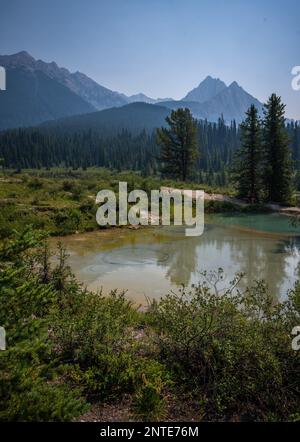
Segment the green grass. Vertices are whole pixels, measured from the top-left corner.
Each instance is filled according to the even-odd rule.
[[[99,228],[96,222],[95,215],[97,208],[94,202],[97,194],[102,189],[111,189],[117,193],[119,188],[119,182],[125,180],[128,184],[128,191],[135,189],[141,189],[149,192],[153,189],[160,189],[161,186],[194,189],[202,189],[209,193],[233,194],[229,188],[219,189],[195,183],[185,183],[169,180],[162,180],[155,177],[144,178],[139,174],[129,171],[117,172],[102,168],[90,168],[86,170],[68,170],[61,168],[54,168],[49,170],[43,169],[37,169],[23,170],[20,174],[12,171],[6,171],[0,175],[0,239],[10,237],[14,230],[22,231],[30,224],[34,230],[47,232],[51,235],[63,235],[93,230]],[[217,203],[215,205],[218,211],[223,206]],[[214,201],[209,206],[214,207]]]

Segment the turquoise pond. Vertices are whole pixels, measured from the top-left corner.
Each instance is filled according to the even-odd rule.
[[[189,286],[198,282],[203,271],[214,271],[221,266],[225,272],[225,279],[218,289],[223,290],[237,272],[244,272],[245,276],[241,284],[241,288],[251,285],[254,280],[265,279],[274,297],[280,300],[285,298],[287,290],[291,288],[300,276],[300,228],[292,225],[290,217],[277,214],[254,214],[230,215],[220,215],[206,216],[204,234],[198,237],[185,237],[183,227],[151,227],[134,230],[128,229],[110,229],[70,236],[63,239],[69,253],[69,263],[78,279],[90,289],[97,290],[102,287],[104,292],[117,288],[127,290],[127,296],[137,303],[146,304],[146,297],[159,299],[170,290],[177,290],[181,284]]]

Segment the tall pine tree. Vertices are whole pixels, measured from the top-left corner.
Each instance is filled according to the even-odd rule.
[[[265,105],[263,127],[263,141],[265,153],[265,168],[264,177],[267,199],[271,201],[282,203],[287,203],[290,201],[292,188],[291,184],[292,178],[292,164],[290,156],[289,139],[285,125],[285,106],[282,102],[280,97],[273,93]]]
[[[261,195],[262,179],[262,163],[261,124],[258,115],[258,109],[252,104],[246,113],[246,118],[241,125],[241,139],[242,143],[241,148],[237,150],[235,157],[234,174],[234,180],[237,186],[239,197],[247,199],[250,203],[257,203],[259,200]]]
[[[170,128],[162,128],[157,130],[157,141],[161,148],[161,154],[160,159],[162,163],[162,171],[164,175],[185,181],[191,173],[193,166],[198,155],[197,134],[197,123],[193,118],[189,109],[178,108],[180,109],[172,111],[170,116],[165,119]]]

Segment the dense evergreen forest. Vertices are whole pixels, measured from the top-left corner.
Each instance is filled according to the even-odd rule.
[[[99,166],[119,170],[129,170],[140,171],[144,176],[155,175],[159,172],[159,152],[155,132],[150,133],[145,130],[136,135],[124,129],[119,134],[104,137],[100,134],[90,130],[71,134],[54,133],[36,129],[16,129],[0,133],[0,158],[3,158],[3,164],[5,168],[36,168],[61,166],[75,169],[81,167]],[[234,153],[241,143],[240,127],[234,122],[228,127],[221,118],[218,123],[210,123],[206,121],[198,121],[198,128],[197,135],[200,152],[194,174],[192,178],[198,182],[220,186],[228,184],[228,176]],[[297,171],[300,167],[300,125],[292,122],[287,124],[287,128],[294,165]]]

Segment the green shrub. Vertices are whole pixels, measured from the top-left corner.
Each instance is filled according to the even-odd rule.
[[[53,331],[55,339],[59,344],[60,350],[60,355],[63,360],[71,360],[72,364],[68,370],[71,381],[76,380],[90,394],[97,394],[104,398],[116,397],[117,393],[132,390],[134,381],[134,374],[133,367],[137,354],[137,343],[132,333],[132,329],[136,323],[137,315],[130,302],[125,299],[124,294],[113,293],[105,299],[101,295],[87,292],[79,292],[72,295],[73,300],[69,299],[70,293],[65,296],[62,309],[53,324]]]
[[[78,390],[74,390],[65,386],[62,380],[63,372],[63,366],[59,367],[57,361],[49,335],[52,310],[56,308],[59,294],[51,284],[42,284],[37,273],[32,272],[31,260],[25,257],[29,249],[38,245],[39,238],[34,238],[28,230],[15,239],[4,244],[0,251],[0,323],[6,330],[7,350],[0,352],[0,421],[38,421],[53,420],[64,421],[69,420],[83,413],[87,407]]]
[[[133,399],[132,409],[135,418],[148,421],[154,421],[163,420],[166,416],[167,396],[167,392],[172,388],[173,384],[170,374],[165,369],[164,365],[154,360],[144,359],[146,360],[141,360],[137,369],[138,376],[135,383],[136,385],[136,392]]]
[[[170,294],[153,306],[152,314],[157,332],[157,342],[160,349],[160,358],[174,374],[177,387],[204,405],[206,419],[237,416],[241,419],[260,420],[268,420],[271,410],[277,420],[283,420],[296,412],[299,406],[300,380],[299,364],[300,356],[291,349],[291,321],[287,321],[288,317],[295,317],[297,311],[295,301],[280,305],[275,305],[264,284],[258,283],[243,293],[237,291],[233,292],[234,283],[224,294],[217,293],[204,282],[190,291],[183,289],[179,295]]]
[[[204,205],[206,214],[207,213],[213,213],[232,212],[239,212],[242,210],[240,206],[236,204],[229,201],[227,201],[207,200],[209,201],[205,201]]]
[[[85,202],[80,205],[79,209],[81,213],[88,214],[88,215],[91,214],[95,215],[96,213],[97,207],[92,199],[87,199]]]
[[[72,192],[72,191],[76,184],[75,185],[74,181],[64,180],[62,186],[62,190],[66,192]]]
[[[73,233],[81,228],[82,218],[81,212],[78,209],[68,208],[66,209],[61,209],[55,213],[54,212],[53,219],[54,223],[57,229],[57,234],[66,234]]]
[[[82,187],[81,187],[78,185],[74,187],[72,191],[72,199],[76,201],[80,201],[81,197],[82,197],[83,191]]]
[[[148,421],[163,420],[165,413],[165,406],[166,406],[164,397],[161,397],[161,386],[159,385],[150,383],[145,380],[145,384],[139,389],[135,396],[133,404],[134,415],[138,418]]]
[[[42,188],[43,186],[43,181],[36,177],[34,178],[28,182],[28,186],[30,189],[37,190]]]

